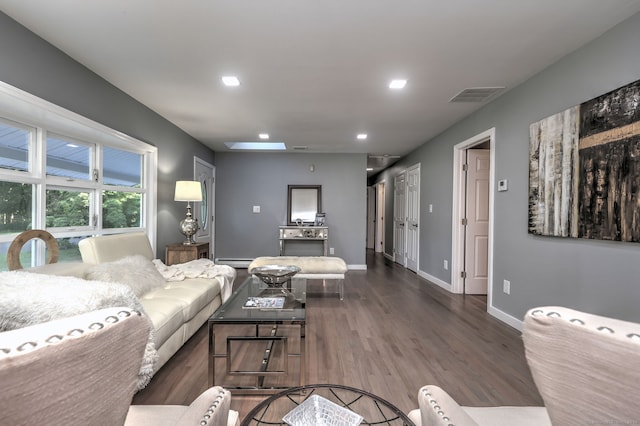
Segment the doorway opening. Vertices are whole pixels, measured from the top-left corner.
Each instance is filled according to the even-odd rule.
[[[375,253],[385,253],[385,204],[385,182],[383,181],[378,183],[374,186],[376,190],[376,200],[375,207],[376,211],[375,216],[376,216],[375,237]]]
[[[193,215],[198,222],[199,228],[194,237],[197,242],[205,242],[209,243],[209,251],[210,259],[215,259],[214,255],[215,247],[215,166],[194,155],[194,180],[199,181],[201,184],[203,199],[199,206],[195,207]]]
[[[452,275],[451,290],[455,293],[487,294],[487,305],[491,306],[493,274],[493,237],[495,162],[495,127],[454,146],[452,229]],[[475,155],[480,151],[488,151],[488,154]],[[473,229],[469,228],[469,222],[473,222]],[[483,278],[486,284],[480,284]],[[467,159],[472,159],[472,165]]]

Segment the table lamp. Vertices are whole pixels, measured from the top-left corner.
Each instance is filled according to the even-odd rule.
[[[197,181],[176,181],[174,201],[187,201],[187,210],[186,217],[180,222],[179,227],[180,231],[188,238],[182,243],[185,245],[191,245],[196,243],[193,238],[193,235],[198,231],[199,227],[197,220],[192,217],[190,202],[202,201],[203,197],[202,196],[201,184]]]

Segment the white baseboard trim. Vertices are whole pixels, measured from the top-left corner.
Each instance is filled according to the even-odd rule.
[[[347,266],[348,270],[367,270],[367,265],[365,264],[348,264]]]
[[[246,258],[215,258],[214,263],[222,265],[226,265],[231,266],[237,268],[247,268],[254,259]]]
[[[391,261],[395,261],[395,260],[394,256],[390,255],[385,252],[384,255],[385,258]]]
[[[487,310],[488,313],[493,316],[499,320],[516,329],[522,332],[523,328],[523,321],[520,320],[490,305]]]
[[[436,277],[419,270],[417,273],[419,276],[445,289],[450,292],[451,292],[451,284],[444,281]]]

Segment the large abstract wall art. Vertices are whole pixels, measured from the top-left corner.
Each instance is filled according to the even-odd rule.
[[[530,128],[529,179],[529,233],[540,235],[634,242],[640,242],[640,80],[532,124]]]

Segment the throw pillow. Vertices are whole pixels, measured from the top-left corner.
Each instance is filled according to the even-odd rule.
[[[104,263],[92,266],[86,273],[85,279],[118,283],[126,285],[139,297],[154,289],[162,287],[166,285],[166,281],[151,261],[142,255],[134,255],[125,257],[116,261]]]

